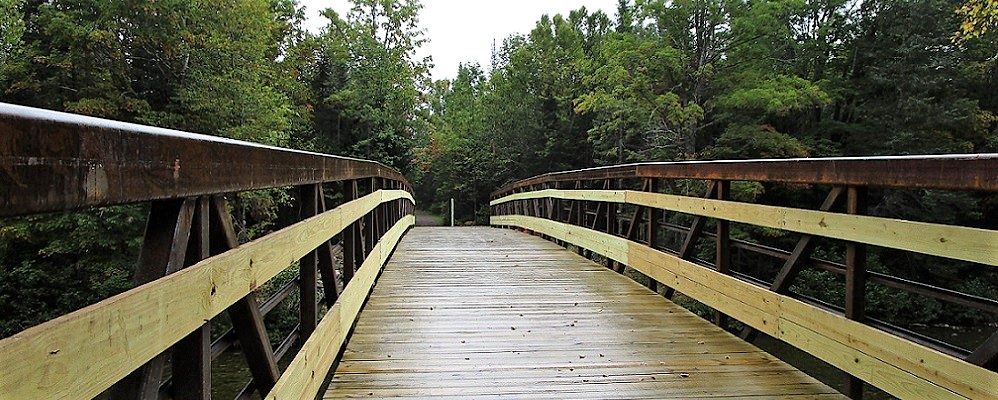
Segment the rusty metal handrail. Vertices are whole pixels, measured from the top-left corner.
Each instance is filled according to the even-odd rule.
[[[206,195],[365,178],[383,178],[403,183],[405,190],[412,187],[399,171],[373,161],[289,149],[206,135],[8,104],[0,103],[0,217],[4,217],[118,204]]]
[[[492,198],[498,198],[510,193],[514,190],[537,185],[571,181],[628,178],[649,178],[759,181],[788,183],[875,187],[998,191],[998,153],[983,154],[931,155],[866,157],[803,158],[791,159],[722,160],[636,163],[548,173],[513,182],[494,192]]]

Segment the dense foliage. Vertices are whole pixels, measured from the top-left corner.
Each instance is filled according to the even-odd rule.
[[[294,0],[171,0],[163,1],[51,0],[0,0],[0,101],[266,143],[375,159],[405,170],[415,130],[427,131],[421,97],[426,80],[428,60],[414,60],[414,51],[420,44],[416,17],[420,6],[417,1],[356,0],[345,17],[327,10],[328,27],[317,34],[302,31],[303,9]],[[147,207],[138,205],[0,220],[0,338],[129,288],[143,232]],[[240,235],[245,240],[272,230],[292,196],[283,189],[241,194],[233,203]]]
[[[462,65],[454,80],[434,82],[431,93],[432,129],[417,148],[416,167],[422,172],[423,196],[441,204],[454,197],[459,218],[486,222],[488,193],[509,182],[545,172],[627,162],[683,160],[998,152],[998,37],[992,29],[994,1],[914,0],[771,0],[620,0],[614,17],[580,8],[565,15],[542,16],[528,34],[510,37],[495,51],[489,70],[475,64]],[[994,196],[901,190],[871,192],[871,212],[876,215],[995,228],[998,212]],[[975,266],[880,249],[871,252],[870,265],[874,270],[993,298],[998,297],[998,275]],[[878,286],[869,293],[870,314],[900,323],[921,322],[975,323],[992,322],[989,316]],[[740,200],[814,208],[821,203],[820,189],[739,183],[733,189]],[[842,282],[832,275],[808,272],[793,289],[838,305],[843,303]],[[789,250],[799,236],[777,231],[735,225],[734,236]],[[754,275],[771,278],[780,265],[763,259],[750,261]],[[818,252],[825,258],[841,261],[842,244],[822,243]],[[693,184],[679,189],[686,194],[702,193],[704,187]],[[688,217],[676,216],[673,222],[689,224]]]
[[[531,32],[506,38],[493,52],[491,65],[464,64],[453,79],[430,80],[430,60],[415,55],[425,40],[418,20],[419,0],[351,0],[351,9],[343,15],[326,9],[327,26],[319,32],[302,31],[303,10],[295,0],[0,0],[0,101],[382,161],[406,172],[417,184],[419,202],[435,207],[454,197],[459,219],[485,221],[489,193],[507,182],[545,172],[634,161],[943,153],[998,151],[998,46],[994,0],[620,0],[614,16],[582,9],[540,18]],[[12,219],[0,223],[0,337],[129,288],[148,207],[130,205],[96,210]],[[924,191],[876,192],[875,214],[981,226],[998,220],[998,202],[992,197]],[[966,278],[964,265],[934,270],[929,258],[881,252],[872,255],[873,268],[996,298],[995,276],[991,271]],[[261,235],[281,223],[294,194],[271,189],[234,198],[234,212],[243,240]],[[952,313],[936,304],[887,292],[871,294],[871,308],[923,322],[979,322],[980,315]],[[736,184],[736,197],[772,204],[817,205],[822,198],[802,188]],[[794,289],[838,302],[828,276],[811,273]],[[740,227],[734,234],[789,249],[794,236]],[[832,259],[842,252],[830,244],[820,249]],[[691,193],[704,189],[692,183],[683,189]]]
[[[482,219],[481,209],[488,192],[510,180],[556,170],[634,161],[721,158],[813,157],[823,156],[921,154],[998,151],[996,82],[998,45],[993,32],[954,44],[954,33],[961,25],[960,2],[945,0],[874,1],[820,0],[740,1],[726,0],[620,0],[616,18],[579,8],[565,16],[542,17],[528,35],[509,37],[495,53],[489,73],[477,65],[463,65],[456,78],[433,85],[433,126],[418,161],[441,200],[452,197],[459,201],[459,216]]]

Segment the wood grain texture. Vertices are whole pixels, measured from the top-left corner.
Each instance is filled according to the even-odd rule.
[[[285,399],[315,399],[353,324],[382,267],[395,248],[402,236],[415,222],[415,216],[409,215],[401,219],[373,246],[372,250],[336,302],[320,322],[314,333],[305,343],[266,398],[270,400]]]
[[[288,227],[172,274],[22,332],[0,341],[0,399],[69,399],[92,398],[170,346],[285,269],[304,255],[383,202],[403,198],[413,201],[409,192],[397,190],[379,191]]]
[[[985,399],[998,398],[998,374],[926,347],[740,280],[697,265],[674,256],[622,238],[554,221],[524,216],[496,216],[492,218],[492,225],[521,227],[591,249],[627,265],[705,304],[809,353],[900,398],[925,399],[977,398]]]
[[[518,193],[491,201],[490,205],[502,204],[507,201],[550,197],[562,199],[585,200],[595,197],[610,199],[615,202],[649,207],[813,235],[862,243],[985,264],[994,266],[998,265],[998,231],[887,218],[753,204],[730,201],[634,191],[568,190],[545,189],[531,192]]]
[[[553,398],[644,399],[729,397],[748,398],[799,398],[842,399],[834,390],[665,299],[633,281],[543,239],[508,230],[479,227],[445,228],[415,227],[403,238],[395,254],[388,262],[358,320],[324,398]]]

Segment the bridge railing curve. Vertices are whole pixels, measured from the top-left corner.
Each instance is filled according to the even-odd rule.
[[[946,190],[989,196],[998,191],[998,154],[641,163],[544,174],[510,184],[492,194],[491,225],[526,231],[577,249],[581,255],[602,260],[621,273],[626,266],[646,277],[653,291],[662,283],[669,298],[677,291],[714,309],[715,323],[736,330],[748,341],[761,331],[808,353],[847,373],[845,392],[855,399],[862,396],[863,381],[900,398],[998,398],[998,332],[971,350],[865,315],[867,287],[877,285],[935,299],[998,318],[998,300],[867,270],[867,247],[874,246],[987,268],[998,266],[998,232],[992,226],[966,227],[868,215],[870,193],[888,190]],[[784,204],[759,204],[732,198],[732,183],[757,189],[783,186],[825,195],[817,209]],[[820,270],[843,278],[844,304],[836,304],[792,292],[791,287],[804,269]],[[732,238],[731,224],[795,233],[800,235],[793,249],[779,249],[750,237]],[[777,273],[763,277],[753,275],[751,265],[765,258],[776,261]],[[844,253],[837,260],[815,253],[817,240],[830,242]],[[729,326],[728,317],[739,322]]]
[[[11,217],[148,201],[150,209],[133,289],[0,340],[0,399],[81,399],[106,394],[110,399],[210,398],[210,362],[236,343],[243,349],[252,378],[237,397],[246,399],[255,391],[267,398],[315,398],[385,260],[414,221],[412,187],[400,172],[375,162],[321,154],[0,103],[0,217]],[[240,245],[226,199],[234,193],[278,187],[296,187],[301,221]],[[274,349],[262,317],[298,290],[300,324]],[[298,276],[264,300],[257,299],[258,288],[297,262]],[[233,328],[211,340],[210,321],[227,313]],[[293,355],[290,365],[281,372],[280,361]],[[326,204],[332,198],[342,198],[341,205]],[[320,321],[321,305],[328,309]],[[173,373],[164,376],[167,363]]]

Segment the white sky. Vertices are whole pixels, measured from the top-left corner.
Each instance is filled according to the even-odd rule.
[[[504,39],[514,33],[528,34],[542,14],[553,15],[559,13],[567,15],[569,11],[585,6],[589,11],[602,10],[613,19],[616,11],[616,0],[423,0],[424,7],[420,15],[420,26],[424,28],[429,42],[422,47],[420,57],[431,55],[435,67],[430,71],[434,79],[454,78],[460,62],[477,62],[485,69],[489,68],[493,40],[499,47]],[[317,33],[328,21],[318,13],[331,7],[344,16],[349,8],[349,2],[345,0],[300,0],[300,4],[306,7],[306,17],[305,28]]]

